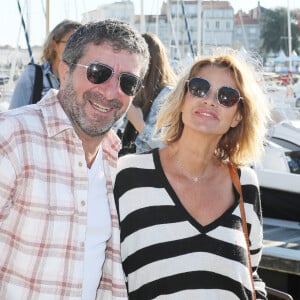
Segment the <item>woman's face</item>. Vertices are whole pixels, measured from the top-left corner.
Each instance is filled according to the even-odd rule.
[[[238,109],[238,103],[235,103],[232,107],[227,107],[219,103],[217,99],[218,95],[218,90],[223,87],[228,87],[237,90],[236,84],[231,72],[228,69],[214,66],[205,66],[193,77],[200,77],[204,79],[209,83],[210,87],[205,96],[199,97],[192,95],[188,89],[184,99],[184,103],[182,109],[182,120],[184,124],[184,130],[189,130],[201,132],[207,134],[221,136],[225,134],[231,127],[236,127],[239,123],[242,117]]]
[[[66,43],[69,38],[74,31],[72,30],[66,34],[57,42],[53,41],[54,46],[56,54],[55,60],[57,60],[61,61],[62,59],[62,55],[66,45]]]

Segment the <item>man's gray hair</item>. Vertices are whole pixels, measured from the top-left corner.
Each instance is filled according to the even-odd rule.
[[[107,43],[111,45],[115,51],[125,50],[137,54],[141,56],[143,63],[141,74],[142,79],[146,73],[149,63],[149,55],[148,46],[141,34],[130,25],[126,23],[118,20],[108,19],[101,21],[88,23],[79,27],[70,37],[63,53],[63,60],[70,64],[76,64],[79,60],[84,55],[87,44],[92,43],[96,45],[100,45],[103,43]],[[70,65],[71,69],[72,65]]]

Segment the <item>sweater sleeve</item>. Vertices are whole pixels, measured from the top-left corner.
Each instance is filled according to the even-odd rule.
[[[258,271],[259,264],[261,260],[262,255],[263,243],[263,231],[262,216],[261,201],[260,197],[258,181],[257,176],[253,169],[246,167],[241,169],[241,182],[244,201],[246,214],[247,223],[249,231],[250,253],[252,268],[252,273],[254,281],[254,285],[257,299],[267,299],[265,284],[259,276]]]

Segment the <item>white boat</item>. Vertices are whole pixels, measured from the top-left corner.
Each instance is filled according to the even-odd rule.
[[[269,132],[269,138],[274,142],[290,150],[299,150],[300,148],[300,120],[284,120],[272,126]]]
[[[271,128],[269,137],[265,144],[265,152],[260,162],[254,165],[258,178],[261,189],[261,197],[263,212],[263,216],[268,217],[282,219],[293,221],[300,221],[300,120],[289,121],[285,120],[275,125]]]

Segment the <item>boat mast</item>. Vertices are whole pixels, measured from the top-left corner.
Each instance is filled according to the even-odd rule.
[[[24,30],[25,36],[26,41],[31,63],[34,63],[34,60],[32,51],[31,46],[29,41],[29,37],[26,26],[23,15],[19,0],[17,2],[17,3],[21,19],[21,22]]]
[[[182,58],[180,49],[176,33],[175,32],[172,16],[171,9],[172,0],[167,0],[167,16],[171,29],[172,34],[171,39],[170,45],[172,46],[172,38],[174,41],[175,45],[175,49],[179,62],[182,62]],[[179,4],[177,4],[176,9],[178,5]]]
[[[185,30],[187,34],[188,41],[190,46],[190,49],[193,59],[195,59],[195,55],[192,41],[190,32],[188,20],[186,15],[185,10],[184,0],[181,0],[181,5],[182,13],[184,20],[185,26]]]
[[[140,0],[141,14],[140,30],[141,33],[144,33],[145,31],[145,22],[144,7],[144,1],[142,0]]]
[[[291,30],[291,26],[290,11],[289,0],[287,0],[287,12],[288,28],[288,45],[289,61],[289,71],[292,72],[292,56],[291,58],[292,50],[292,43]]]
[[[197,24],[197,55],[198,57],[202,55],[201,47],[202,37],[202,4],[202,0],[198,0],[197,11],[198,11]]]
[[[50,12],[49,0],[46,0],[46,37],[48,36],[50,31],[49,30],[50,26],[49,28],[49,18],[50,20],[49,16]]]

